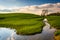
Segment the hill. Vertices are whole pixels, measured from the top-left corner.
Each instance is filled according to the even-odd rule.
[[[42,22],[44,18],[47,18],[49,23],[51,24],[51,27],[53,27],[59,30],[56,32],[56,35],[60,35],[60,14],[59,16],[54,14],[55,15],[50,14],[52,15],[45,16],[41,16],[32,14],[28,14],[27,12],[27,14],[23,13],[13,13],[9,14],[0,14],[0,27],[4,27],[9,28],[16,29],[18,35],[19,34],[27,35],[39,33],[41,32],[44,25],[44,23]]]
[[[18,13],[13,13],[9,14],[0,14],[0,27],[5,27],[9,28],[16,29],[18,35],[19,34],[26,34],[24,35],[28,34],[26,35],[30,34],[33,34],[40,33],[42,29],[43,23],[42,24],[43,17],[37,15],[31,14]]]

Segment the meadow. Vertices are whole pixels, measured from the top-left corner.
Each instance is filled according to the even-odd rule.
[[[41,16],[27,13],[26,14],[24,13],[12,13],[8,14],[0,14],[0,27],[4,27],[14,29],[16,29],[17,34],[30,35],[38,33],[41,33],[42,29],[44,26],[43,19],[46,18],[48,19],[48,21],[51,25],[51,27],[53,27],[57,29],[56,33],[54,34],[59,35],[60,35],[60,15],[50,15],[43,17],[45,16]]]
[[[9,14],[0,14],[0,27],[4,27],[9,28],[16,29],[18,35],[19,34],[26,34],[24,35],[33,34],[40,33],[42,31],[43,23],[42,24],[43,17],[36,15],[32,14],[28,14],[18,13],[13,13]]]

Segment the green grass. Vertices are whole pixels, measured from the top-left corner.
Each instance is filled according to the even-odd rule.
[[[56,36],[60,35],[60,30],[56,30],[58,31],[56,32],[55,33]]]
[[[52,26],[58,29],[60,29],[60,16],[47,16],[47,18],[48,20],[51,25]]]
[[[55,15],[51,15],[46,17],[47,18],[49,23],[50,23],[51,27],[53,27],[57,29],[57,31],[55,33],[56,37],[58,35],[60,35],[60,14],[59,16]]]
[[[17,34],[21,34],[26,35],[40,33],[41,32],[44,25],[44,23],[42,22],[44,18],[47,18],[49,23],[51,24],[51,27],[53,27],[59,30],[56,32],[56,36],[58,33],[60,36],[60,30],[59,32],[60,28],[60,15],[58,16],[54,15],[50,15],[45,17],[37,15],[31,14],[19,13],[12,13],[10,14],[0,14],[0,27],[4,27],[9,28],[16,29],[17,33]]]
[[[4,27],[9,28],[16,29],[18,35],[19,34],[26,34],[24,35],[33,34],[40,33],[44,24],[42,23],[43,17],[37,15],[29,14],[17,13],[12,14],[14,13],[10,14],[0,14],[0,27]]]

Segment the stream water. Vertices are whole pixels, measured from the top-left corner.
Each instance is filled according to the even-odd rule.
[[[45,25],[43,28],[42,32],[40,34],[30,35],[17,35],[14,29],[6,28],[0,28],[0,40],[54,40],[54,32],[57,30],[54,28],[50,28],[50,24],[49,24],[47,19],[45,19],[42,21],[46,24]]]

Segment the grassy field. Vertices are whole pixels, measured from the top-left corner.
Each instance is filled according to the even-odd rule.
[[[0,27],[4,27],[9,28],[16,29],[18,35],[19,34],[26,34],[24,35],[33,34],[40,33],[41,32],[44,25],[44,23],[42,22],[44,18],[47,18],[49,22],[51,25],[51,27],[54,27],[58,29],[58,32],[57,30],[56,35],[60,35],[60,16],[52,15],[47,16],[45,17],[37,15],[31,14],[18,13],[13,13],[9,14],[0,14]]]
[[[28,34],[26,35],[30,34],[33,34],[40,33],[44,24],[42,23],[43,17],[36,15],[31,14],[27,14],[19,13],[21,14],[17,13],[13,13],[15,14],[0,14],[0,27],[5,27],[9,28],[16,29],[18,35],[19,34]]]
[[[49,23],[50,23],[51,27],[53,27],[57,29],[57,31],[55,33],[56,36],[60,35],[60,15],[50,15],[45,18],[47,18]]]

